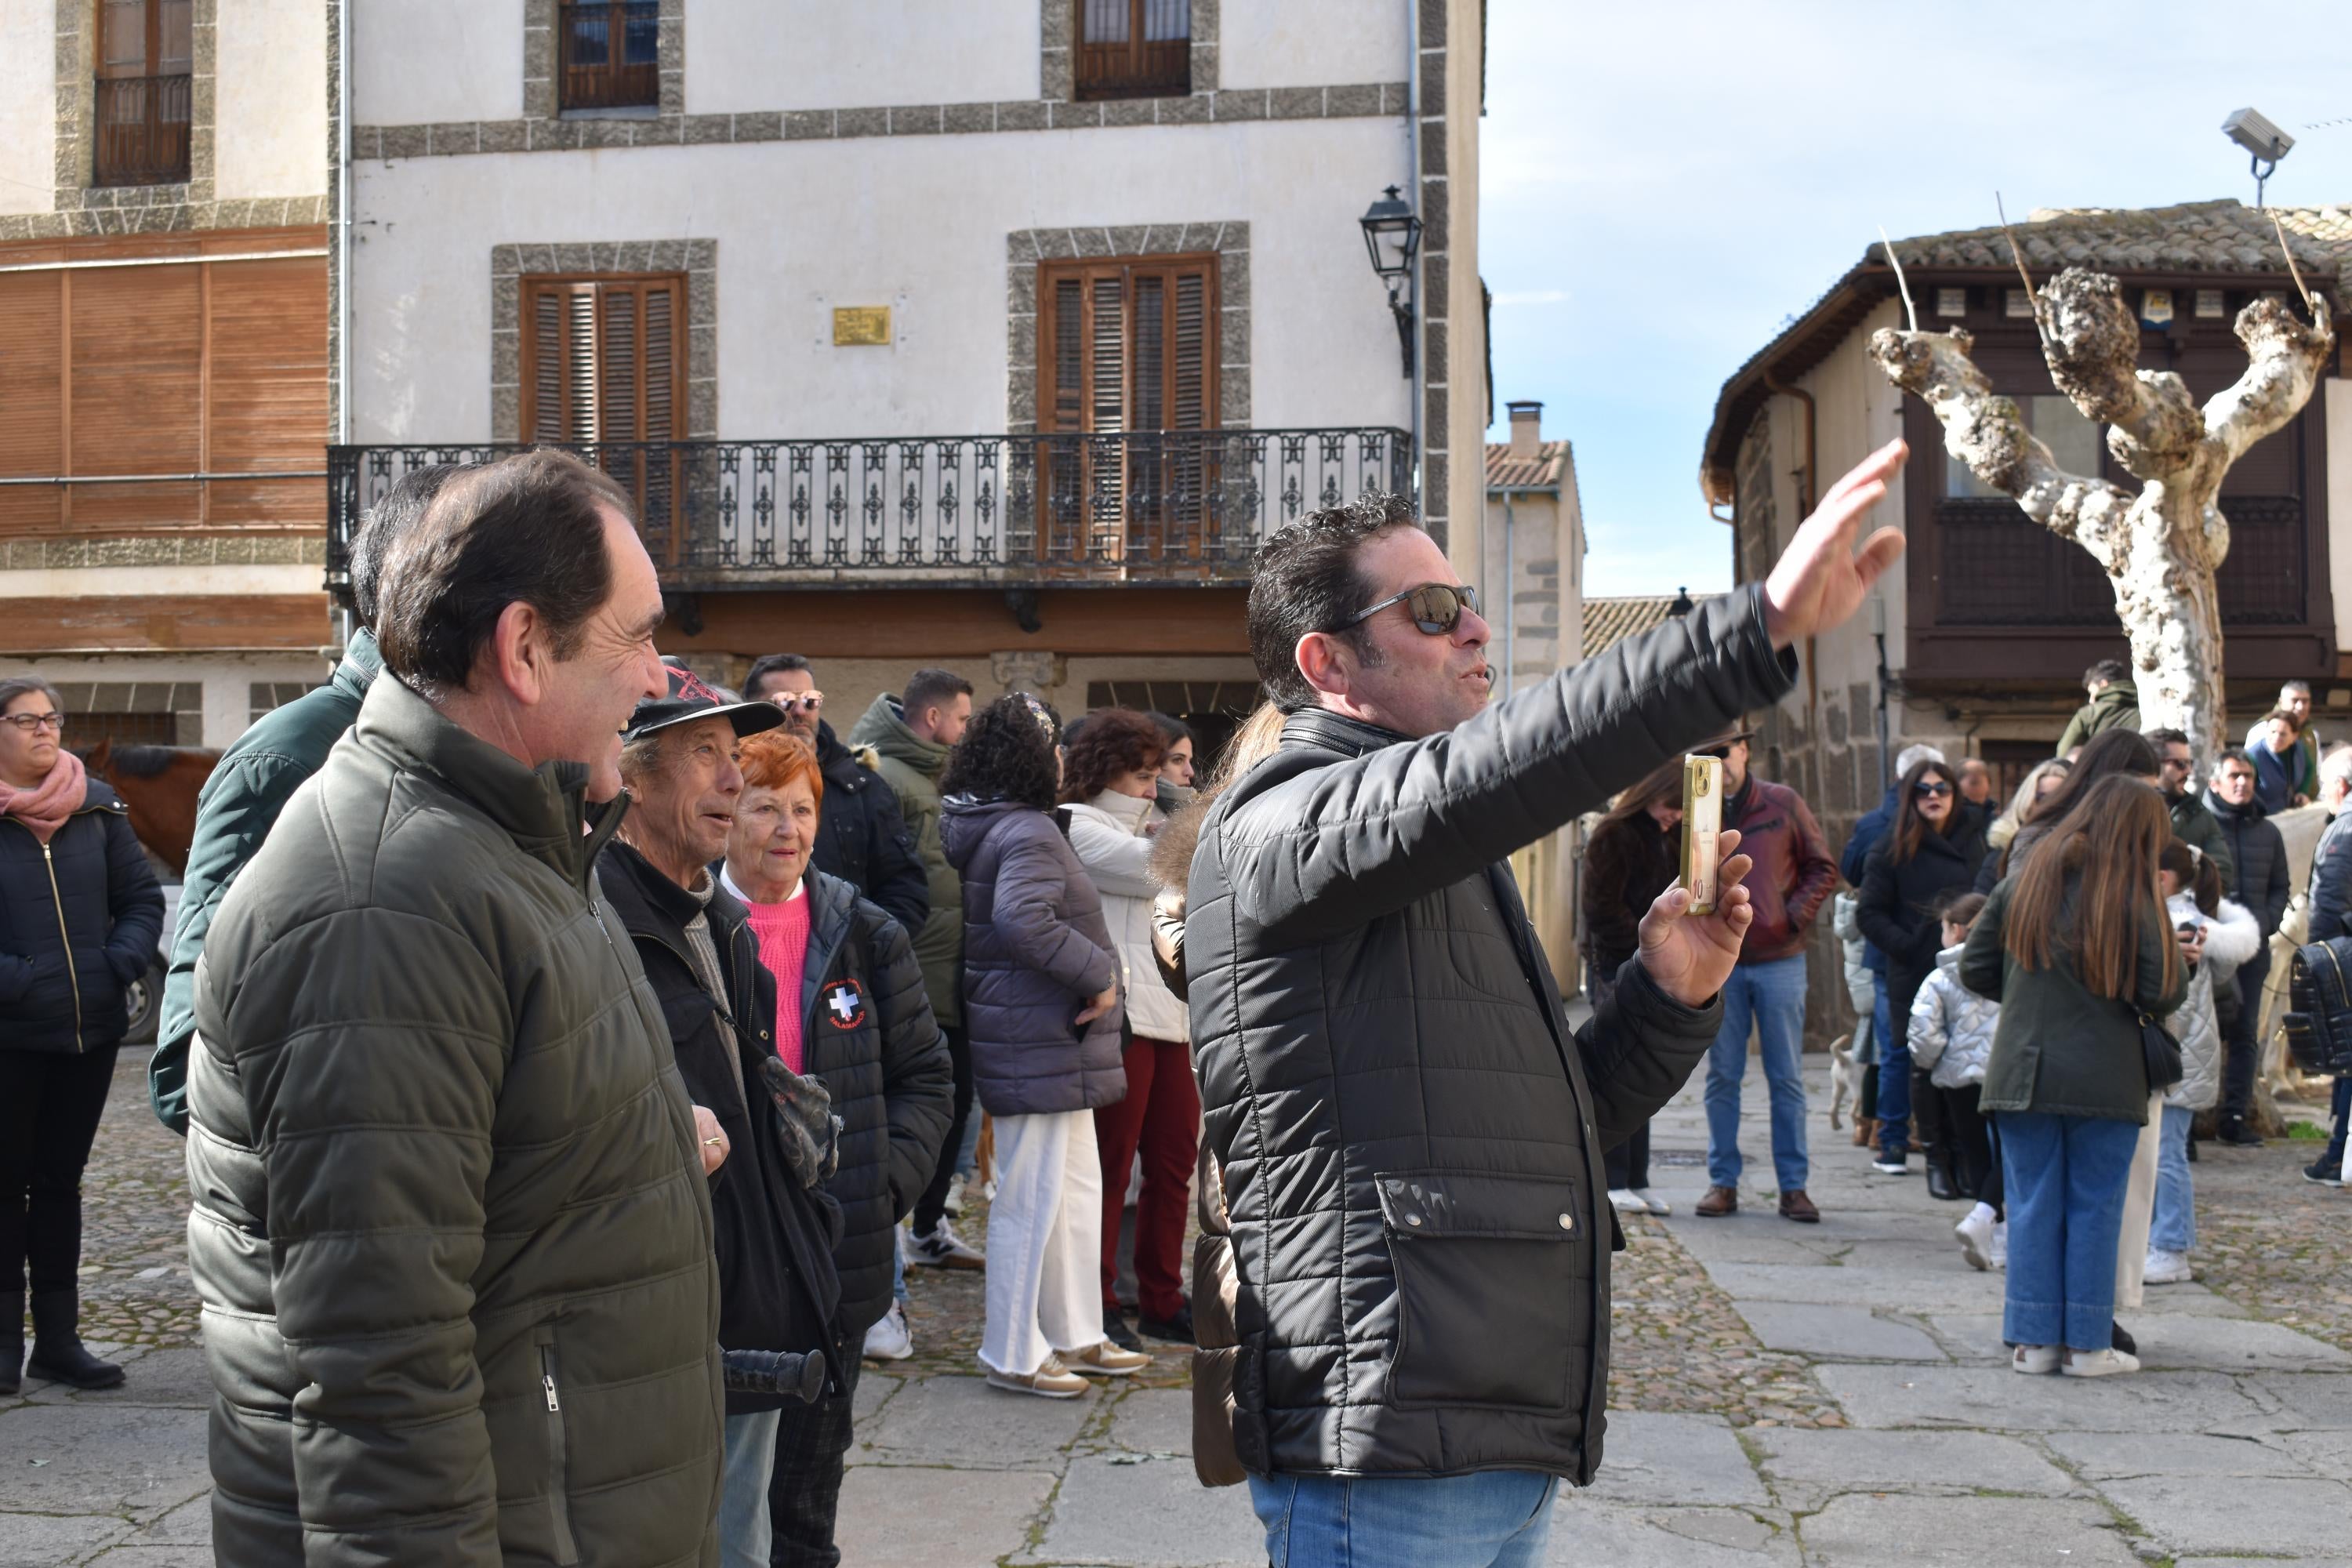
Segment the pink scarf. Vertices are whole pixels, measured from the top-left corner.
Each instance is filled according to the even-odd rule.
[[[45,846],[69,816],[83,805],[87,795],[86,771],[81,758],[60,747],[58,761],[38,786],[29,790],[15,788],[0,781],[0,815],[17,816]]]

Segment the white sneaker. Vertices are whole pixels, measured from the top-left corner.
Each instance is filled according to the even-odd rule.
[[[2008,1258],[2008,1223],[2004,1220],[1995,1222],[1992,1228],[1990,1252],[1990,1264],[1994,1271],[2005,1271]]]
[[[2147,1255],[2144,1267],[2143,1281],[2147,1285],[2159,1285],[2189,1282],[2192,1277],[2190,1265],[2185,1252],[2151,1248]]]
[[[2140,1363],[2135,1355],[2109,1348],[2091,1352],[2067,1351],[2060,1370],[2063,1375],[2073,1377],[2095,1377],[2135,1373],[2140,1370]]]
[[[1639,1197],[1651,1214],[1661,1216],[1666,1216],[1672,1214],[1671,1205],[1646,1189],[1634,1189],[1634,1195]]]
[[[1648,1205],[1641,1194],[1632,1189],[1613,1188],[1609,1190],[1609,1198],[1613,1209],[1621,1213],[1634,1214],[1648,1212]]]
[[[985,1268],[984,1253],[961,1241],[944,1216],[931,1232],[919,1237],[910,1236],[906,1242],[905,1260],[907,1265],[961,1269],[977,1270]]]
[[[2061,1347],[2045,1345],[2020,1345],[2013,1348],[2011,1368],[2016,1373],[2037,1375],[2050,1373],[2060,1370],[2062,1357]]]
[[[1090,1385],[1086,1379],[1070,1372],[1057,1354],[1050,1354],[1037,1372],[1026,1376],[988,1370],[985,1380],[988,1385],[1003,1390],[1056,1399],[1074,1398],[1085,1394]]]
[[[1970,1267],[1979,1271],[1989,1271],[1992,1267],[1992,1245],[1995,1226],[1989,1211],[1973,1212],[1957,1223],[1954,1229],[1964,1257]]]
[[[886,1315],[870,1327],[866,1336],[863,1352],[865,1358],[885,1362],[903,1361],[913,1355],[910,1330],[906,1320],[902,1304],[894,1300]]]
[[[963,1212],[963,1195],[966,1185],[966,1178],[959,1173],[952,1178],[942,1205],[946,1215],[961,1217]]]
[[[1907,1160],[1901,1158],[1890,1160],[1881,1158],[1873,1162],[1871,1168],[1874,1173],[1889,1175],[1906,1175],[1909,1173]]]

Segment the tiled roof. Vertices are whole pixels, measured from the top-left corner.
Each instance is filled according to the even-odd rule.
[[[2148,209],[2041,209],[2011,226],[2038,286],[2050,271],[2068,266],[2084,266],[2109,272],[2189,271],[2273,273],[2283,268],[2279,239],[2271,216],[2276,214],[2307,284],[2337,283],[2341,268],[2352,258],[2352,209],[2342,205],[2253,209],[2231,198]],[[2013,268],[2010,240],[1997,226],[1896,240],[1895,252],[1906,267]],[[1884,262],[1881,247],[1874,241],[1864,249],[1863,262]]]
[[[1582,602],[1583,657],[1590,660],[1621,641],[1655,627],[1667,619],[1677,596],[1640,596],[1633,597],[1587,597]],[[1694,605],[1716,595],[1702,594],[1689,596]]]
[[[1486,482],[1489,489],[1505,486],[1558,488],[1570,472],[1572,460],[1570,443],[1565,440],[1539,442],[1537,454],[1530,458],[1513,457],[1509,442],[1486,444]]]

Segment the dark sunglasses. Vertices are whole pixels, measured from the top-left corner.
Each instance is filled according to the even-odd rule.
[[[1474,614],[1481,613],[1477,590],[1468,585],[1432,583],[1410,588],[1369,606],[1343,623],[1343,628],[1355,626],[1386,607],[1404,603],[1416,628],[1427,636],[1444,636],[1454,633],[1465,610]]]
[[[1949,796],[1955,793],[1953,785],[1948,782],[1934,780],[1923,780],[1914,786],[1915,795],[1924,797]]]

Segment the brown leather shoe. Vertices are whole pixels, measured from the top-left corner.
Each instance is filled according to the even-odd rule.
[[[1852,1140],[1853,1146],[1866,1148],[1874,1146],[1877,1123],[1874,1120],[1864,1118],[1857,1116],[1854,1121],[1854,1127]]]
[[[1734,1187],[1713,1184],[1695,1206],[1695,1212],[1702,1217],[1719,1217],[1734,1214],[1738,1206],[1737,1193]]]
[[[1781,1192],[1779,1200],[1779,1213],[1782,1218],[1801,1223],[1819,1223],[1822,1215],[1802,1189]]]

